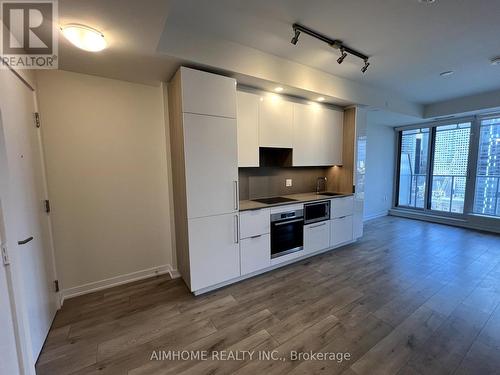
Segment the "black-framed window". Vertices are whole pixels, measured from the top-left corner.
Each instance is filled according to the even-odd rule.
[[[484,119],[480,121],[478,156],[476,172],[473,213],[495,217],[500,217],[500,116],[497,117]]]
[[[398,130],[398,157],[395,206],[403,208],[415,209],[447,215],[461,215],[470,211],[470,200],[474,193],[474,180],[471,184],[471,175],[475,177],[475,169],[471,164],[470,156],[474,143],[473,129],[477,126],[478,122],[473,119],[466,119],[445,123],[427,124],[420,127],[402,128]]]
[[[432,151],[432,165],[430,201],[430,209],[435,211],[448,212],[462,214],[464,211],[467,183],[467,175],[469,159],[469,153],[471,130],[472,122],[464,122],[462,123],[440,126],[435,127]]]
[[[420,128],[418,129],[404,130],[400,132],[399,143],[399,170],[398,185],[398,200],[397,204],[400,206],[423,209],[426,201],[425,197],[426,193],[427,175],[429,165],[428,160],[430,133],[429,128]]]

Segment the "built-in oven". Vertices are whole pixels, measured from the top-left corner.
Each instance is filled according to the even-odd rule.
[[[330,219],[330,200],[327,201],[313,202],[304,205],[304,224],[309,224],[324,221]]]
[[[304,224],[303,209],[294,209],[296,210],[285,211],[278,213],[271,214],[271,258],[275,258],[298,251],[303,250],[303,228]]]

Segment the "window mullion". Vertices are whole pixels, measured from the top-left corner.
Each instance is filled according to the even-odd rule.
[[[467,172],[467,176],[465,196],[464,205],[464,214],[469,214],[473,212],[474,201],[475,197],[475,190],[477,170],[478,163],[478,159],[480,136],[480,119],[477,117],[475,117],[471,125],[471,131],[469,147],[469,152]]]
[[[430,127],[430,133],[428,141],[428,150],[427,163],[426,174],[427,172],[426,181],[426,188],[424,204],[424,210],[426,211],[430,210],[431,206],[432,183],[432,179],[434,160],[434,156],[436,133],[436,127]]]

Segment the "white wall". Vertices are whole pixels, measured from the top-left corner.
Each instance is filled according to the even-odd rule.
[[[157,271],[165,271],[172,263],[172,252],[168,176],[162,87],[154,87],[62,71],[40,71],[37,75],[38,95],[46,160],[49,195],[51,202],[57,271],[65,295],[71,295],[149,275]]]
[[[386,215],[391,206],[393,186],[394,170],[394,158],[395,152],[394,129],[391,127],[373,124],[368,121],[367,132],[367,146],[366,169],[364,216],[365,220],[384,215]]]

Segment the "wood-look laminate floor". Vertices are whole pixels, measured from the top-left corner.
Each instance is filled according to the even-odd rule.
[[[158,277],[68,300],[58,313],[37,365],[38,374],[318,374],[500,374],[500,236],[446,226],[386,216],[368,223],[362,241],[199,297],[191,295],[181,280]],[[219,351],[278,351],[280,356],[290,356],[291,351],[350,353],[350,360],[342,361],[267,360],[189,361],[175,360],[151,361],[154,350]]]

